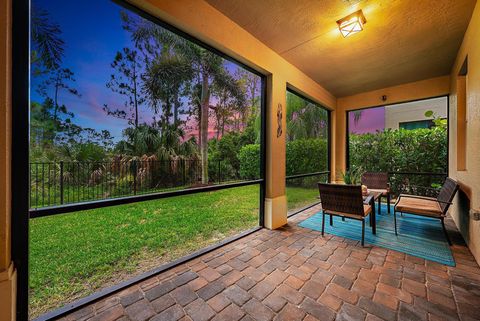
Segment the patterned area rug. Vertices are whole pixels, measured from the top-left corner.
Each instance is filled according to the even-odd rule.
[[[443,232],[440,220],[407,214],[401,215],[397,212],[397,226],[398,236],[395,236],[393,214],[393,205],[391,210],[391,214],[387,214],[387,204],[382,204],[381,209],[381,213],[376,215],[377,227],[376,235],[373,235],[367,219],[365,231],[365,246],[369,244],[393,250],[450,266],[455,266],[455,261],[447,241]],[[326,214],[325,233],[360,241],[361,239],[361,222],[356,220],[350,219],[342,221],[340,217],[334,217],[333,227],[329,225],[329,216]],[[300,223],[299,226],[321,232],[322,216],[321,211]]]

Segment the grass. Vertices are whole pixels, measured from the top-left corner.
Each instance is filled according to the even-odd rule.
[[[291,212],[302,208],[315,202],[318,202],[318,188],[308,188],[296,186],[288,186],[287,184],[286,191],[288,206],[288,211]]]
[[[259,187],[255,185],[204,193],[181,196],[158,200],[33,219],[30,222],[30,314],[34,317],[97,291],[101,288],[118,283],[140,273],[144,272],[247,229],[258,225]]]

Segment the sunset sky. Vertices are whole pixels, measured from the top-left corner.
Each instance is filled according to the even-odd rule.
[[[60,25],[62,32],[62,38],[65,42],[65,56],[63,60],[62,68],[68,68],[73,71],[76,82],[71,84],[81,95],[80,99],[63,91],[59,96],[59,104],[65,104],[69,110],[75,114],[74,122],[80,126],[93,128],[97,130],[109,130],[116,141],[120,140],[122,130],[128,126],[127,121],[108,116],[102,109],[104,104],[111,106],[123,106],[124,102],[123,97],[105,87],[113,71],[110,66],[115,56],[116,52],[125,47],[133,48],[129,33],[122,29],[122,23],[120,17],[120,12],[125,9],[113,2],[106,0],[78,0],[74,1],[52,0],[32,0],[33,6],[47,11],[51,20]],[[40,102],[44,99],[36,92],[37,86],[44,80],[39,76],[31,78],[31,101]],[[151,123],[153,112],[145,106],[140,109],[141,122]],[[225,66],[232,74],[240,67],[229,61],[225,61]],[[53,97],[53,89],[51,88],[50,93]],[[187,107],[185,99],[184,108]]]
[[[374,133],[378,131],[383,131],[385,128],[385,107],[379,107],[366,109],[361,110],[361,116],[358,122],[355,124],[354,117],[354,113],[349,111],[349,132],[359,134],[370,133]]]

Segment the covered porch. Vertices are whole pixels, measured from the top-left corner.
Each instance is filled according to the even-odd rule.
[[[32,262],[42,266],[43,279],[35,285],[44,291],[36,297],[34,320],[105,321],[334,320],[480,320],[480,149],[480,3],[474,0],[448,1],[324,1],[159,1],[153,0],[105,1],[121,14],[128,12],[137,20],[175,35],[172,48],[187,42],[198,55],[191,59],[210,57],[223,72],[211,76],[200,63],[182,87],[187,94],[175,103],[188,105],[198,128],[192,129],[192,159],[172,153],[166,161],[148,158],[158,152],[130,155],[126,161],[114,157],[97,162],[30,162],[33,149],[31,112],[40,105],[31,104],[32,55],[29,20],[33,16],[27,0],[5,0],[0,13],[0,113],[0,321],[29,320]],[[354,168],[388,174],[392,190],[392,208],[388,208],[381,196],[368,204],[377,212],[367,220],[365,245],[360,244],[360,227],[350,219],[336,221],[321,235],[321,206],[317,183],[347,184],[346,174]],[[435,197],[447,177],[460,185],[444,216],[450,247],[438,221],[423,230],[435,234],[433,247],[428,247],[428,237],[402,225],[398,236],[392,210],[397,197],[404,191]],[[220,94],[209,102],[209,95],[226,79],[238,83],[253,81],[249,122],[209,127],[210,110],[218,110]],[[393,137],[389,133],[436,127],[435,120],[443,130],[438,145],[427,133],[410,148],[402,148],[411,136]],[[313,118],[318,121],[313,134],[297,134],[313,127],[297,121],[298,133],[291,135],[292,122],[306,112],[307,106],[314,106]],[[238,164],[225,166],[218,146],[226,128],[236,135],[226,148]],[[344,20],[362,9],[361,31],[345,38]],[[72,261],[47,257],[52,253],[61,254],[63,243],[69,253],[83,252]],[[62,264],[70,269],[70,279],[81,286],[69,293],[68,282],[62,279]],[[362,141],[371,153],[361,153],[358,135],[387,134]],[[364,133],[360,119],[368,123],[379,108],[383,124],[368,124]],[[417,102],[424,103],[421,117],[401,118],[416,108]],[[294,144],[305,137],[314,140],[311,158],[307,146]],[[423,156],[421,165],[409,167],[417,158],[407,158],[414,150]],[[70,266],[92,259],[91,269]],[[175,147],[180,150],[188,140],[182,136]],[[444,105],[440,114],[432,107],[435,101]],[[157,123],[168,128],[170,114]],[[138,115],[127,123],[138,129]],[[395,166],[388,164],[393,157],[403,158]],[[108,268],[118,263],[119,268],[110,276]],[[417,243],[423,253],[408,250]],[[49,286],[62,288],[59,297]],[[113,85],[103,83],[90,92]],[[242,165],[238,153],[241,146],[244,152]],[[117,28],[123,32],[132,26],[127,24]],[[406,232],[414,236],[402,244]],[[53,300],[42,305],[42,295]],[[113,253],[119,257],[101,261]],[[241,114],[233,108],[232,119]],[[192,119],[184,118],[185,129]],[[58,226],[54,218],[64,219]],[[425,194],[421,188],[434,190]]]

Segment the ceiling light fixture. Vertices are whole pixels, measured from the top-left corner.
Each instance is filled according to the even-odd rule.
[[[363,30],[363,26],[366,22],[365,16],[363,14],[362,10],[359,10],[337,21],[338,27],[343,37],[347,37],[351,35],[355,34]]]

